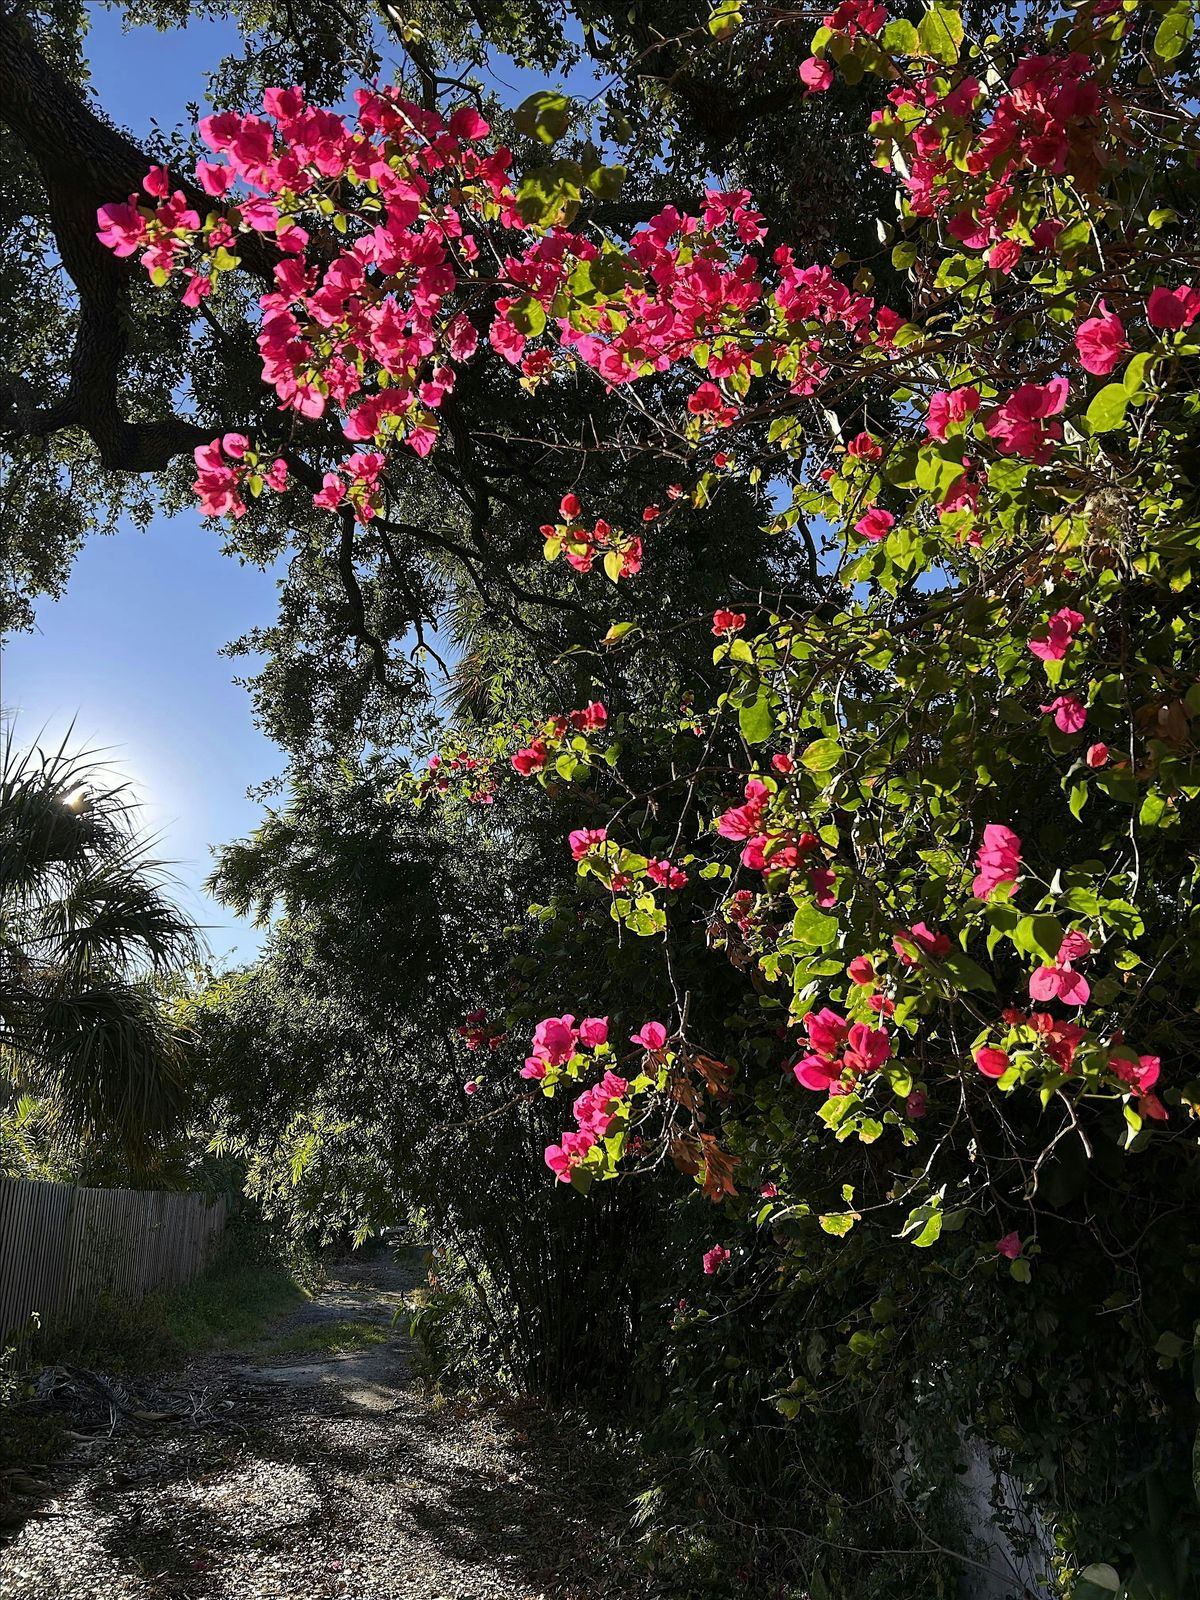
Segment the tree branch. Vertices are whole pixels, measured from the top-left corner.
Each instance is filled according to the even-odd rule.
[[[42,57],[30,25],[9,13],[0,14],[0,119],[24,148],[43,180],[49,217],[61,260],[79,295],[79,317],[66,395],[50,407],[33,408],[20,378],[0,382],[0,431],[11,437],[43,436],[73,426],[89,434],[105,468],[138,473],[161,470],[175,457],[210,439],[211,432],[173,414],[152,422],[129,423],[120,404],[120,373],[126,354],[126,288],[133,266],[117,259],[96,237],[97,208],[136,192],[152,161],[145,151],[91,109],[80,91]],[[272,281],[273,262],[265,244],[255,236],[241,252],[243,268],[267,282]],[[177,178],[177,185],[203,215],[211,203],[195,185]]]

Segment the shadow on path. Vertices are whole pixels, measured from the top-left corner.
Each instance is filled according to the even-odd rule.
[[[114,1439],[82,1470],[68,1461],[60,1494],[0,1552],[0,1600],[611,1600],[633,1600],[644,1591],[614,1563],[615,1533],[628,1511],[611,1489],[612,1467],[534,1410],[483,1410],[436,1404],[411,1382],[405,1320],[392,1321],[421,1274],[412,1259],[344,1262],[322,1294],[295,1314],[283,1328],[305,1348],[309,1331],[346,1319],[376,1323],[375,1342],[354,1354],[326,1357],[306,1353],[248,1364],[245,1357],[206,1363],[204,1378],[234,1399],[219,1428]]]

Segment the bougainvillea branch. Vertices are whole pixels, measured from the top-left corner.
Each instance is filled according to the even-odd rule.
[[[748,193],[710,191],[694,216],[665,207],[625,239],[570,226],[582,199],[612,187],[609,169],[568,161],[520,180],[472,107],[442,117],[388,89],[360,90],[356,123],[306,105],[299,89],[269,91],[262,116],[217,115],[200,126],[216,157],[195,174],[212,205],[204,216],[161,168],[100,214],[102,240],[199,305],[251,235],[276,250],[275,288],[261,299],[263,379],[301,422],[337,418],[348,452],[313,495],[315,505],[365,524],[378,516],[392,453],[439,449],[439,414],[465,362],[502,360],[534,388],[581,367],[609,390],[658,395],[661,375],[687,375],[687,401],[657,423],[688,470],[636,528],[618,528],[564,484],[559,521],[529,530],[587,582],[636,583],[657,526],[680,506],[702,510],[729,476],[766,473],[777,487],[776,533],[810,539],[839,602],[809,611],[737,596],[704,620],[725,689],[671,724],[614,726],[601,700],[497,738],[489,752],[447,746],[409,787],[418,800],[462,788],[473,803],[502,804],[526,782],[613,785],[612,815],[569,831],[585,902],[647,942],[704,939],[754,975],[785,1121],[864,1142],[937,1140],[932,1111],[945,1081],[954,1127],[979,1094],[1060,1107],[1073,1129],[1084,1101],[1115,1117],[1135,1145],[1192,1099],[1156,1045],[1160,952],[1146,930],[1166,900],[1188,917],[1196,862],[1170,840],[1200,793],[1195,560],[1200,528],[1191,468],[1200,316],[1200,259],[1169,201],[1174,184],[1195,181],[1197,130],[1174,81],[1181,9],[1089,0],[1019,39],[967,36],[959,12],[935,3],[916,24],[849,0],[819,27],[800,77],[810,95],[873,73],[881,88],[869,131],[878,165],[896,176],[897,222],[880,222],[902,310],[877,295],[871,269],[799,261],[785,243],[763,255],[764,225]],[[716,1200],[734,1193],[733,1166],[705,1120],[763,1051],[719,1064],[692,1038],[682,1002],[677,1017],[622,1028],[634,1050],[609,1045],[609,1018],[546,1017],[523,1073],[545,1093],[602,1069],[546,1158],[557,1177],[580,1186],[667,1151]],[[290,491],[286,467],[233,434],[196,450],[201,508],[237,518],[250,494]],[[624,752],[693,732],[697,761],[671,764],[680,817],[670,844],[639,838]],[[910,1209],[901,1234],[927,1247],[946,1215],[929,1158],[894,1194]],[[525,112],[554,141],[552,95]],[[822,1219],[842,1233],[864,1214],[853,1207]],[[1029,1267],[1019,1244],[1002,1249],[1019,1278]],[[603,644],[618,650],[634,625],[615,623]],[[756,25],[749,7],[724,16],[730,27]]]

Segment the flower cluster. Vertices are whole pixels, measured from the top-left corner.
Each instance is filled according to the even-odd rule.
[[[626,1080],[607,1070],[600,1082],[584,1092],[576,1099],[572,1108],[577,1128],[563,1132],[561,1143],[552,1143],[545,1149],[545,1161],[560,1181],[570,1182],[575,1171],[584,1165],[592,1151],[609,1136],[622,1110],[622,1103],[630,1088]]]
[[[428,797],[455,793],[473,805],[490,805],[494,803],[497,790],[496,767],[490,757],[471,754],[463,748],[435,753],[428,758],[425,771],[412,779],[408,786],[414,804],[419,805]]]
[[[873,1028],[863,1023],[851,1023],[830,1009],[825,1008],[818,1012],[811,1012],[802,1020],[810,1048],[794,1065],[793,1070],[797,1081],[806,1088],[833,1094],[847,1093],[856,1081],[877,1071],[891,1055],[891,1041],[886,1030]]]
[[[289,486],[286,462],[278,457],[264,467],[245,435],[230,432],[206,445],[197,446],[193,452],[198,476],[192,485],[205,515],[243,517],[247,509],[245,495],[257,497],[265,487],[282,494]]]
[[[590,528],[581,519],[582,507],[577,495],[570,493],[562,498],[560,509],[561,523],[541,525],[545,558],[550,562],[562,553],[570,565],[581,574],[590,572],[596,559],[601,557],[606,574],[614,581],[637,575],[641,570],[643,559],[643,544],[639,534],[628,535],[599,517]]]
[[[511,765],[520,776],[527,777],[544,773],[562,750],[569,748],[572,753],[568,770],[571,776],[579,765],[589,765],[595,751],[589,737],[602,733],[608,725],[608,712],[603,702],[591,701],[583,708],[548,718],[526,745],[518,749],[511,757]]]
[[[507,1040],[507,1034],[502,1026],[490,1021],[487,1010],[481,1008],[468,1013],[457,1027],[455,1031],[464,1041],[468,1050],[477,1051],[485,1047],[489,1050],[496,1050]]]

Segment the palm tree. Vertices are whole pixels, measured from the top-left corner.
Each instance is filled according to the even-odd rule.
[[[0,753],[0,1082],[6,1080],[12,1100],[31,1092],[46,1101],[57,1142],[69,1148],[114,1146],[134,1168],[143,1167],[158,1141],[178,1127],[188,1107],[188,1041],[173,1021],[163,993],[166,979],[199,959],[203,948],[195,925],[168,897],[165,867],[151,856],[152,841],[140,834],[128,786],[110,782],[95,752],[68,754],[69,733],[58,749],[18,751],[10,723]]]

